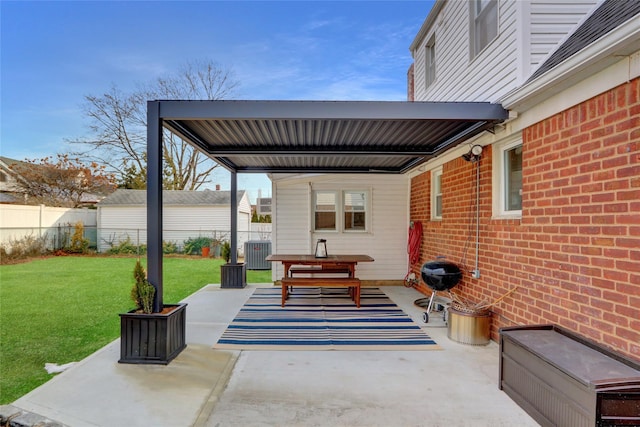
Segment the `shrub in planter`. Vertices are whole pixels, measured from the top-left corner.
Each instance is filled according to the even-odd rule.
[[[221,257],[226,261],[224,262],[229,263],[231,255],[231,249],[230,242],[228,241],[224,241],[221,247]]]
[[[181,352],[186,346],[186,304],[164,305],[159,313],[153,313],[153,304],[156,288],[146,279],[146,272],[138,259],[134,269],[135,282],[131,290],[131,297],[136,305],[136,309],[120,314],[121,322],[121,352],[120,363],[143,364],[167,364]]]
[[[134,270],[134,276],[135,282],[131,290],[131,298],[136,305],[138,311],[148,314],[152,313],[154,296],[155,296],[155,287],[148,282],[145,271],[139,260],[137,260]]]

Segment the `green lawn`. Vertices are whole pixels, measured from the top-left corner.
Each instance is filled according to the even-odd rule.
[[[46,362],[62,364],[80,360],[119,337],[119,314],[134,308],[129,296],[133,281],[135,258],[70,256],[41,259],[20,264],[0,266],[0,404],[8,404],[53,377],[43,369]],[[165,257],[164,262],[164,303],[176,303],[209,283],[219,283],[222,260],[216,260],[191,257]],[[271,283],[271,271],[247,271],[248,283]]]

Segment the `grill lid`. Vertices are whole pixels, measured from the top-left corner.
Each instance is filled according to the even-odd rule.
[[[460,280],[462,276],[462,272],[457,264],[443,260],[435,260],[423,264],[421,271],[422,280],[431,288],[437,291],[452,289]]]

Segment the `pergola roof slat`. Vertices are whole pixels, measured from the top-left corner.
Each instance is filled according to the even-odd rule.
[[[509,113],[499,105],[488,103],[385,102],[365,101],[149,101],[159,103],[160,118],[163,125],[197,147],[230,170],[237,172],[368,172],[401,173],[426,161],[505,120]]]

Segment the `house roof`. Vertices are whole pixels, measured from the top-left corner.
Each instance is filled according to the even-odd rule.
[[[508,112],[498,104],[463,102],[318,101],[170,101],[149,101],[149,111],[157,113],[164,126],[201,150],[229,170],[235,172],[299,173],[320,172],[325,173],[356,172],[403,173],[486,130],[490,130],[508,117]]]
[[[581,50],[603,37],[624,23],[634,18],[640,14],[640,1],[636,0],[605,0],[549,57],[531,76],[528,81],[534,80],[543,74],[552,69]]]
[[[201,205],[230,205],[230,191],[214,191],[210,190],[196,191],[172,190],[163,190],[163,205],[184,205],[188,206]],[[146,205],[147,194],[146,190],[137,190],[119,189],[99,202],[97,206],[127,206]],[[245,195],[245,190],[237,191],[238,201]]]

